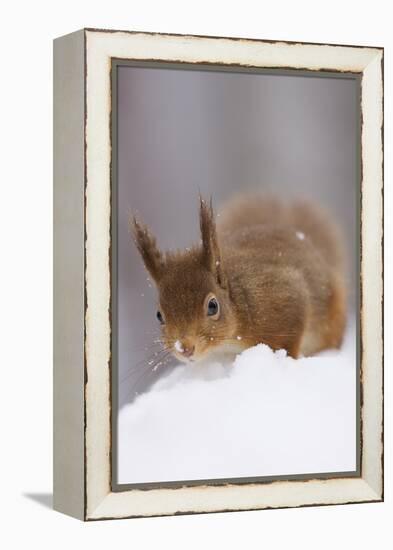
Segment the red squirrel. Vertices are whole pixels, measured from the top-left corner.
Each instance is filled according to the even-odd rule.
[[[260,343],[266,344],[274,350],[283,349],[294,358],[311,355],[325,349],[341,347],[346,321],[346,295],[341,240],[337,228],[326,213],[315,205],[306,201],[287,204],[279,199],[252,195],[236,197],[224,205],[216,220],[211,202],[200,198],[199,211],[201,242],[183,251],[162,252],[149,229],[134,218],[133,227],[135,241],[146,268],[157,287],[159,300],[157,315],[162,331],[162,340],[166,348],[181,361],[188,362],[231,356]]]

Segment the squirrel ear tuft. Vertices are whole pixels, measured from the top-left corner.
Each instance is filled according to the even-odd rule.
[[[208,270],[212,272],[215,275],[217,282],[222,288],[226,288],[227,282],[222,264],[221,256],[219,247],[212,203],[212,199],[210,199],[209,204],[200,195],[200,226],[202,242],[202,255],[203,261]]]
[[[156,283],[158,282],[162,274],[164,266],[164,259],[163,255],[158,248],[156,242],[156,238],[151,234],[146,226],[139,223],[134,216],[130,224],[133,232],[137,248],[143,260],[145,267]]]

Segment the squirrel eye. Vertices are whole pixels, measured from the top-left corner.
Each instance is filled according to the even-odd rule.
[[[218,302],[216,298],[211,298],[208,303],[207,308],[207,314],[208,316],[212,316],[217,315],[217,314],[219,310],[219,306]]]
[[[165,324],[164,321],[162,314],[162,313],[158,310],[156,314],[156,316],[161,325]]]

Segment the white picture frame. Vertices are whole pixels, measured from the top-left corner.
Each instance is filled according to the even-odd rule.
[[[55,40],[54,47],[54,210],[55,218],[54,409],[54,509],[84,520],[136,517],[382,501],[383,497],[383,98],[383,48],[280,42],[256,40],[85,29]],[[361,192],[360,231],[361,248],[360,321],[361,344],[360,363],[360,470],[358,476],[211,485],[202,483],[189,486],[113,491],[111,476],[111,193],[111,71],[113,59],[171,63],[204,64],[278,70],[355,73],[361,77]]]

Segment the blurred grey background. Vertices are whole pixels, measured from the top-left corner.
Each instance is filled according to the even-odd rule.
[[[145,271],[130,234],[128,223],[130,214],[137,213],[138,217],[150,226],[162,248],[186,247],[198,238],[198,194],[212,195],[216,210],[224,200],[236,192],[253,189],[273,191],[277,194],[310,197],[330,210],[342,228],[348,253],[348,280],[351,297],[355,301],[356,241],[357,184],[359,179],[358,156],[359,139],[358,82],[354,77],[236,73],[206,70],[186,70],[119,66],[117,79],[118,101],[117,133],[118,147],[118,273],[118,406],[130,401],[173,364],[161,365],[154,373],[148,363],[157,348],[153,343],[160,333],[156,315],[156,292]]]

